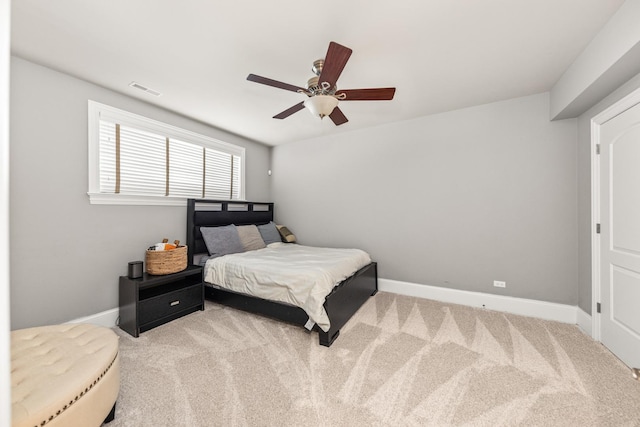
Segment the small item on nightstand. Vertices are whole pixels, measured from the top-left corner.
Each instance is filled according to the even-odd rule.
[[[128,263],[128,276],[130,279],[134,279],[141,278],[143,275],[143,261],[134,261]]]

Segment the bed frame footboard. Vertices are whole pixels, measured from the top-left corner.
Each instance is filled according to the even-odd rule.
[[[340,330],[365,302],[371,296],[377,294],[377,263],[372,262],[338,285],[333,290],[326,298],[324,305],[331,324],[330,330],[325,332],[316,326],[313,329],[318,331],[320,345],[330,347],[339,335]],[[297,325],[304,326],[308,320],[308,316],[305,311],[297,307],[212,287],[205,285],[205,297],[209,300],[234,308]]]
[[[320,345],[329,347],[339,335],[341,329],[347,322],[367,300],[371,296],[377,294],[377,263],[373,262],[358,271],[334,288],[332,292],[327,296],[324,306],[330,321],[330,330],[326,332],[319,330],[319,339]]]

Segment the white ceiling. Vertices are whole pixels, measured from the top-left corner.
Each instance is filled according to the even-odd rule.
[[[170,0],[21,0],[12,2],[12,50],[14,54],[245,137],[273,145],[372,126],[547,91],[625,0],[362,0],[328,0],[318,3],[301,0],[244,1]],[[327,118],[321,121],[303,110],[282,121],[270,117],[303,100],[306,96],[246,81],[247,74],[252,73],[302,87],[313,74],[310,70],[313,60],[324,57],[330,40],[352,48],[353,53],[337,83],[340,89],[395,86],[397,90],[393,101],[341,102],[340,107],[350,122],[337,127]],[[128,86],[132,80],[162,93],[158,98]]]

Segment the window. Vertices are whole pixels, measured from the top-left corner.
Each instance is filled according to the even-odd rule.
[[[200,198],[230,200],[244,200],[244,167],[245,149],[240,147],[101,104],[89,100],[89,196],[92,204],[184,205],[186,198]]]

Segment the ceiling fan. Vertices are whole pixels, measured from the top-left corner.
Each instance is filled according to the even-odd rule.
[[[307,99],[272,117],[278,119],[283,119],[305,108],[309,109],[314,116],[324,117],[329,116],[335,125],[345,124],[348,120],[338,106],[339,101],[347,101],[392,100],[395,93],[395,88],[374,88],[337,90],[336,82],[343,70],[352,52],[351,49],[331,41],[325,58],[314,61],[312,71],[317,75],[309,79],[305,88],[281,82],[250,73],[246,80],[307,95]]]

